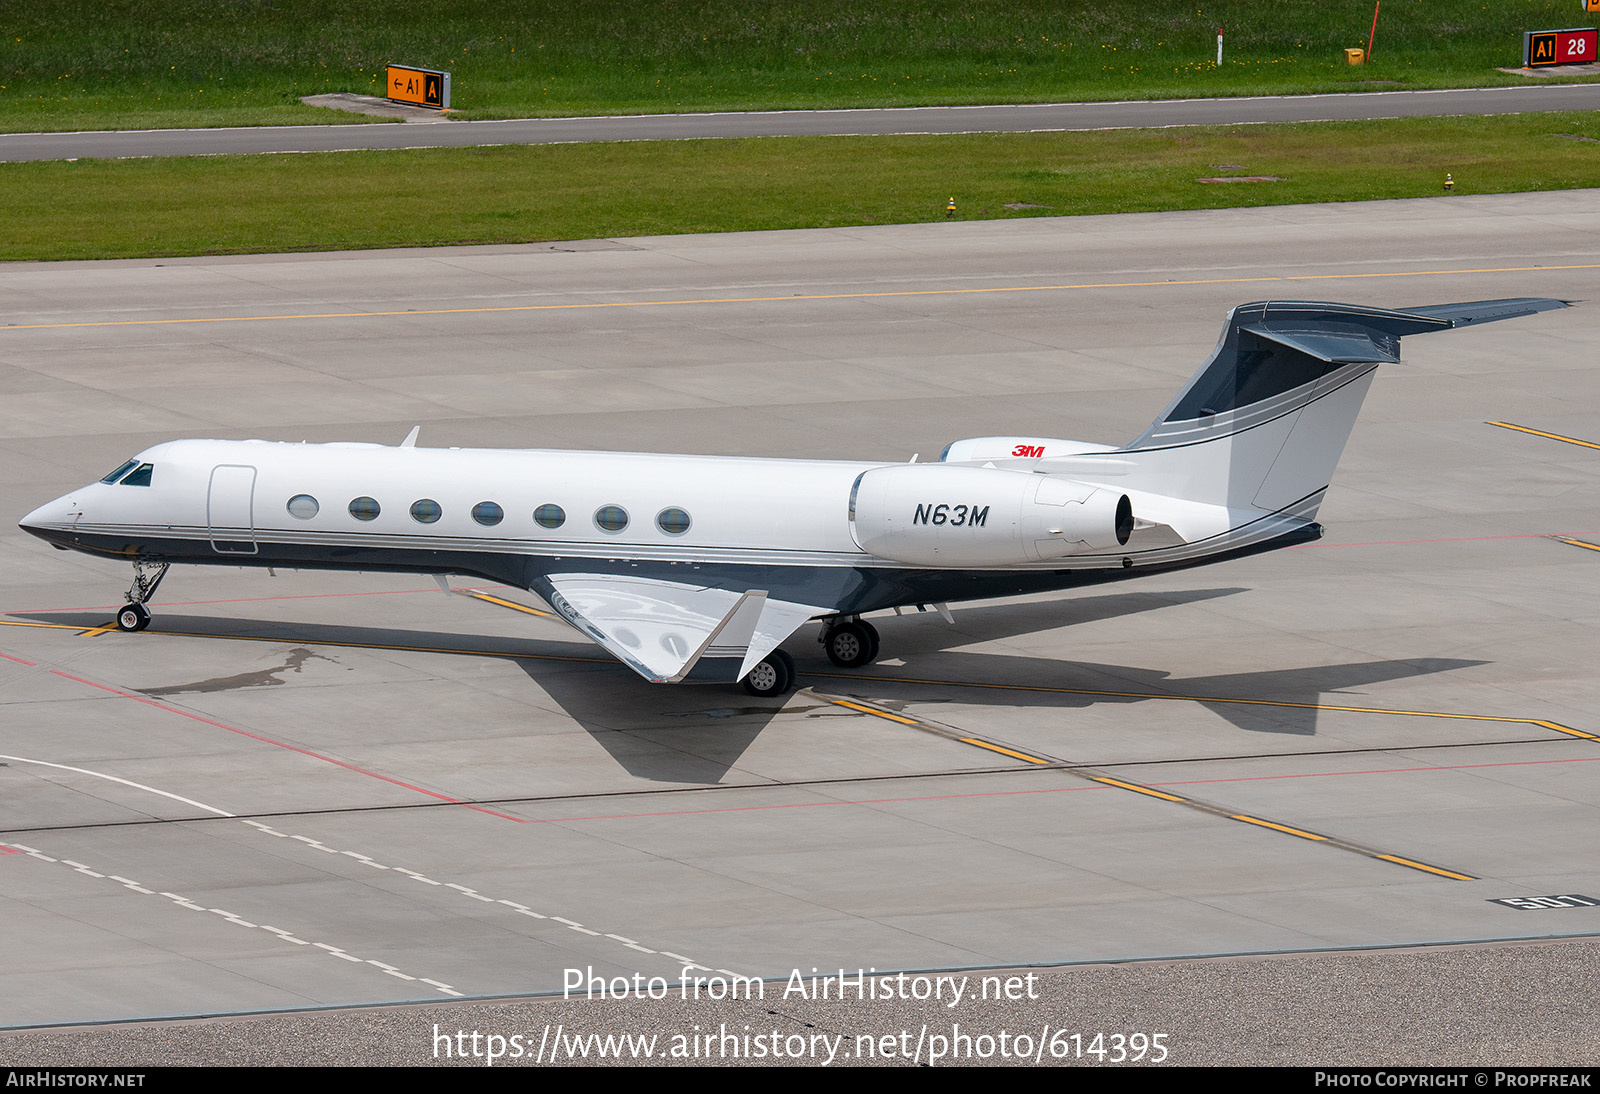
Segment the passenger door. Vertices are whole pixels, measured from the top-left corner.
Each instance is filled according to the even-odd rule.
[[[207,511],[211,545],[216,553],[223,554],[252,555],[257,553],[253,522],[253,490],[257,471],[253,466],[237,465],[219,465],[213,469],[209,483]]]

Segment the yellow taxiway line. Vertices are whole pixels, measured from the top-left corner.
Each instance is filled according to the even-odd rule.
[[[1486,424],[1592,449],[1600,449],[1600,444],[1515,424],[1499,421],[1490,421]]]
[[[1218,704],[1250,705],[1366,714],[1479,721],[1529,725],[1592,741],[1600,741],[1600,736],[1562,725],[1548,720],[1507,716],[1477,715],[1435,711],[1401,710],[1334,704],[1307,703],[1262,699],[1251,699],[1054,687],[1038,685],[1004,684],[917,678],[866,676],[838,673],[805,673],[806,676],[844,679],[860,682],[881,682],[996,690],[1007,690],[1102,697]]]
[[[486,602],[524,613],[542,617],[551,617],[552,613],[538,609],[489,594],[478,592],[468,592],[464,595]]]
[[[834,704],[864,714],[903,724],[914,726],[918,724],[917,720],[877,709],[861,704],[843,700],[828,700]]]
[[[325,313],[270,314],[16,324],[0,327],[0,331],[308,320],[352,319],[619,308],[632,308],[816,301],[1112,289],[1176,287],[1227,284],[1284,283],[1373,278],[1406,278],[1600,269],[1599,264],[1587,264],[1352,273],[1341,273],[1119,282],[1099,282],[1033,286],[1001,286],[715,298],[573,302],[563,303]]]
[[[337,640],[322,638],[304,639],[287,636],[271,636],[236,634],[212,634],[163,630],[143,632],[151,636],[196,638],[214,640],[265,642],[404,652],[418,652],[490,657],[514,660],[529,660],[615,664],[615,659],[608,657],[589,657],[465,648],[436,647]],[[0,626],[29,627],[73,631],[82,636],[91,636],[117,630],[115,624],[86,628],[81,625],[0,619]]]
[[[911,725],[915,728],[1035,765],[1046,765],[1087,781],[1188,807],[1215,817],[1240,822],[1345,850],[1371,859],[1384,861],[1448,879],[1465,881],[1478,880],[1474,876],[1389,853],[1371,847],[1248,814],[1239,813],[1199,800],[1124,779],[1116,778],[1061,760],[1021,752],[982,738],[959,735],[945,726],[880,711],[865,703],[821,696],[833,704],[857,712]]]
[[[1269,820],[1227,810],[1205,802],[1095,772],[1058,759],[1037,756],[912,717],[881,710],[867,703],[824,696],[831,704],[865,715],[928,731],[958,742],[1037,766],[1051,766],[1095,783],[1190,807],[1209,814],[1344,849],[1368,857],[1455,880],[1476,880],[1473,876]],[[812,676],[944,686],[1212,703],[1229,703],[1390,715],[1485,721],[1531,725],[1591,741],[1600,741],[1600,737],[1543,719],[1416,711],[1279,701],[1057,688],[1034,685],[1011,685],[838,674],[807,673]],[[349,648],[572,662],[609,663],[611,659],[454,648],[323,640],[317,639],[307,644]],[[116,629],[113,623],[86,629],[80,625],[0,619],[0,625],[74,631],[81,636],[95,636]],[[225,635],[159,631],[150,633],[167,636],[283,643],[297,641],[292,638],[233,634]],[[535,615],[550,614],[484,594],[471,593],[475,597]]]
[[[977,738],[957,738],[963,743],[1005,755],[1031,764],[1044,765],[1054,762],[1007,748],[997,744]]]

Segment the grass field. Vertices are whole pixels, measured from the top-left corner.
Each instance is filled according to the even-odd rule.
[[[581,4],[537,0],[501,5],[455,0],[38,0],[4,4],[0,32],[0,130],[167,127],[353,120],[298,103],[302,95],[337,91],[379,93],[383,64],[397,62],[452,70],[454,103],[466,118],[787,107],[1174,97],[1521,82],[1495,68],[1519,63],[1523,30],[1591,24],[1574,0],[1386,0],[1380,14],[1373,64],[1347,67],[1342,50],[1367,44],[1374,0],[1196,0],[1187,6],[1136,0],[960,0],[870,5],[851,0],[604,0]],[[1225,27],[1225,63],[1214,63],[1217,27]]]
[[[46,162],[0,165],[0,218],[7,224],[0,259],[111,258],[533,241],[638,235],[937,221],[954,196],[959,219],[1205,208],[1438,195],[1447,171],[1461,194],[1600,186],[1600,116],[1584,113],[1120,132],[871,138],[790,138],[485,148],[279,156]],[[1198,178],[1277,175],[1278,182],[1201,183]]]

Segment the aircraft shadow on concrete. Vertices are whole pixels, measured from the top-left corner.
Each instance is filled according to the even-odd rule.
[[[575,635],[571,642],[503,634],[504,612],[485,617],[503,633],[468,634],[409,629],[182,614],[158,609],[148,633],[125,636],[136,641],[165,634],[248,641],[254,645],[281,643],[292,647],[282,663],[232,675],[130,688],[152,697],[181,702],[185,696],[283,685],[323,648],[350,647],[496,657],[511,660],[630,774],[651,781],[699,785],[719,783],[768,723],[780,713],[805,714],[805,700],[791,695],[788,703],[752,698],[736,685],[675,687],[649,684],[593,644]],[[115,623],[106,611],[10,613],[12,618],[93,630]],[[831,705],[812,699],[808,705],[819,708]]]
[[[1164,593],[1115,594],[1056,603],[1040,602],[957,610],[955,628],[930,615],[926,627],[883,625],[885,655],[904,662],[903,667],[878,664],[853,673],[827,666],[821,679],[812,676],[818,693],[894,701],[935,697],[973,701],[992,707],[1081,709],[1109,704],[1168,703],[1180,697],[1192,700],[1246,732],[1314,736],[1321,706],[1366,706],[1358,690],[1382,683],[1474,667],[1487,662],[1461,659],[1415,658],[1276,669],[1182,678],[1157,668],[1027,656],[1013,652],[972,652],[954,647],[1086,623],[1160,607],[1197,602],[1246,591],[1238,588]]]
[[[518,665],[632,775],[652,781],[714,783],[722,781],[773,719],[811,716],[838,708],[802,693],[783,701],[754,699],[736,685],[666,687],[648,684],[629,674],[581,674],[553,671],[549,662],[525,660]],[[1132,592],[1042,602],[989,604],[960,610],[958,630],[947,626],[937,614],[919,614],[895,628],[905,637],[914,636],[918,652],[1031,633],[1041,630],[1206,600],[1247,591],[1238,587],[1165,593]],[[848,673],[829,664],[816,640],[817,627],[804,628],[784,645],[795,657],[802,687],[818,671]],[[973,655],[972,679],[988,680],[985,663],[1002,654]],[[848,688],[848,680],[828,681]],[[894,617],[878,621],[888,628]]]
[[[950,653],[942,655],[935,670],[904,669],[916,677],[874,680],[871,675],[887,676],[894,670],[877,667],[854,681],[834,675],[818,683],[816,691],[864,701],[924,701],[935,697],[1013,709],[1082,709],[1110,704],[1168,703],[1181,698],[1216,713],[1242,731],[1314,737],[1321,706],[1371,706],[1359,691],[1372,685],[1486,665],[1480,660],[1426,658],[1347,663],[1188,678],[1175,677],[1160,669],[1005,655]],[[994,679],[994,658],[1005,656],[1008,680],[1017,682],[1016,690],[1001,684],[974,689],[958,681]]]
[[[932,613],[909,618],[873,617],[884,634],[884,659],[904,661],[903,666],[876,665],[853,671],[836,669],[823,656],[809,627],[785,644],[797,660],[801,684],[819,693],[914,702],[948,695],[994,707],[1082,709],[1095,705],[1151,702],[1150,696],[1189,696],[1245,731],[1310,736],[1316,733],[1317,707],[1347,689],[1475,666],[1485,662],[1454,659],[1394,660],[1249,672],[1185,679],[1158,669],[1024,656],[1011,652],[970,652],[960,647],[1236,595],[1242,587],[1157,592],[1136,591],[1028,602],[960,606],[954,628]],[[327,624],[181,615],[162,611],[151,630],[219,638],[245,638],[290,644],[423,649],[429,652],[509,658],[632,776],[654,782],[703,785],[720,783],[776,717],[810,716],[831,706],[803,692],[784,701],[753,699],[736,686],[665,686],[648,684],[588,642]],[[165,696],[281,684],[297,662],[275,668],[151,690]],[[56,612],[15,617],[88,628],[110,625],[103,613]],[[961,688],[961,682],[1024,686]],[[1026,686],[1076,690],[1023,690]]]

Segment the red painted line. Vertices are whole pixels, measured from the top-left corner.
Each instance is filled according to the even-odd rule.
[[[189,711],[64,672],[52,669],[52,674],[128,699],[245,737],[291,751],[318,760],[449,803],[518,823],[524,823],[523,819],[455,799],[447,795],[361,768],[353,764],[259,734],[244,730]]]
[[[376,591],[312,594],[189,601],[161,601],[162,607],[197,606],[254,603],[316,599],[402,595],[437,594],[440,590],[436,586],[428,588]],[[113,605],[102,605],[10,610],[0,614],[10,615],[45,614],[55,612],[103,611],[116,611],[124,605],[120,603]],[[502,586],[452,586],[452,592],[472,593]],[[1600,534],[1596,533],[1570,533],[1575,535]]]
[[[425,589],[414,589],[314,594],[190,601],[160,601],[162,608],[172,607],[252,603],[313,599],[402,595],[412,595],[428,593],[438,594],[439,589],[435,586]],[[56,612],[100,611],[116,611],[125,605],[120,603],[113,605],[100,605],[10,610],[0,614],[12,615],[41,614]],[[483,587],[452,587],[457,591],[477,591]]]
[[[798,809],[834,806],[853,806],[987,798],[1113,789],[1109,785],[1059,787],[1024,790],[878,799],[844,799],[813,802],[688,810],[549,818],[527,818],[524,823],[564,823],[702,815],[754,811]],[[1437,772],[1520,766],[1585,762],[1600,762],[1600,757],[1573,757],[1564,759],[1532,761],[1510,761],[1497,763],[1430,766],[1414,768],[1364,770],[1260,776],[1169,782],[1152,782],[1144,785],[1174,787],[1288,779],[1402,773]]]
[[[1067,786],[1037,789],[879,799],[841,800],[672,811],[550,818],[528,818],[526,823],[572,823],[590,821],[686,816],[753,811],[780,810],[852,805],[867,805],[937,801],[1075,792],[1112,789],[1104,786]]]
[[[0,844],[0,855],[7,855],[22,854],[23,852],[14,848]]]
[[[1357,547],[1391,545],[1413,545],[1439,543],[1473,542],[1537,538],[1546,539],[1567,536],[1600,535],[1600,531],[1594,532],[1560,533],[1538,533],[1492,536],[1466,537],[1347,543],[1312,543],[1295,545],[1286,549],[1306,549],[1330,547]]]
[[[37,667],[37,663],[2,653],[0,653],[0,658],[30,667]]]

